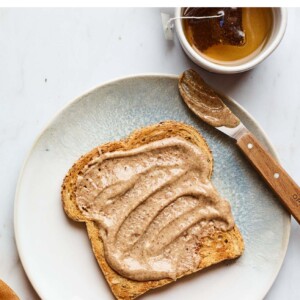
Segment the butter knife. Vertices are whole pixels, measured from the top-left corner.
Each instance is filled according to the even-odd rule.
[[[187,105],[200,119],[224,133],[230,137],[236,140],[237,145],[260,174],[277,195],[285,207],[293,216],[300,225],[300,188],[283,168],[261,144],[255,137],[235,115],[230,110],[223,102],[220,96],[208,85],[204,81],[196,71],[192,70],[187,70],[179,77],[179,91],[184,101]]]

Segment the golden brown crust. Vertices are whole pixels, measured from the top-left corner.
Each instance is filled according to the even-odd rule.
[[[134,299],[147,291],[164,285],[173,281],[168,279],[140,282],[125,278],[114,271],[107,263],[104,256],[103,243],[99,236],[97,227],[94,222],[86,219],[77,206],[75,199],[76,184],[78,173],[90,160],[99,155],[99,150],[103,153],[119,150],[125,150],[132,149],[151,142],[165,138],[175,136],[179,136],[186,139],[201,148],[211,166],[210,177],[213,169],[213,158],[210,150],[205,140],[194,128],[183,123],[172,121],[167,121],[140,129],[134,132],[127,138],[121,141],[108,143],[94,149],[82,157],[74,164],[65,177],[62,187],[62,200],[64,209],[67,215],[75,221],[86,223],[89,238],[91,242],[93,251],[100,267],[113,293],[117,299],[122,299],[127,300]],[[244,249],[244,245],[242,237],[236,225],[234,228],[226,232],[219,231],[210,236],[205,237],[199,240],[199,254],[202,258],[198,270],[202,269],[227,259],[232,259],[241,255]],[[190,271],[182,276],[190,274]]]

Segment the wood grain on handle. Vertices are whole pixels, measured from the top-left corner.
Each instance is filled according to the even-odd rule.
[[[267,152],[256,138],[249,132],[243,135],[238,139],[237,143],[240,148],[247,157],[282,201],[283,204],[294,217],[300,225],[300,188],[274,158]]]

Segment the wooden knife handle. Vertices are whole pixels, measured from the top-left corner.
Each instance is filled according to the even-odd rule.
[[[297,221],[300,225],[300,188],[274,158],[267,152],[256,138],[249,132],[249,133],[244,134],[238,139],[237,144],[246,156],[264,178],[265,180],[278,196],[284,205]]]

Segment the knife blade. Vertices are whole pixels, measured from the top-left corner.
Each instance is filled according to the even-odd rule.
[[[183,100],[192,111],[201,119],[208,124],[214,127],[230,137],[236,140],[237,145],[262,177],[276,194],[286,209],[292,214],[300,225],[300,188],[296,183],[283,168],[261,144],[239,119],[223,102],[221,96],[216,93],[200,76],[195,70],[186,70],[180,77],[178,87]]]

